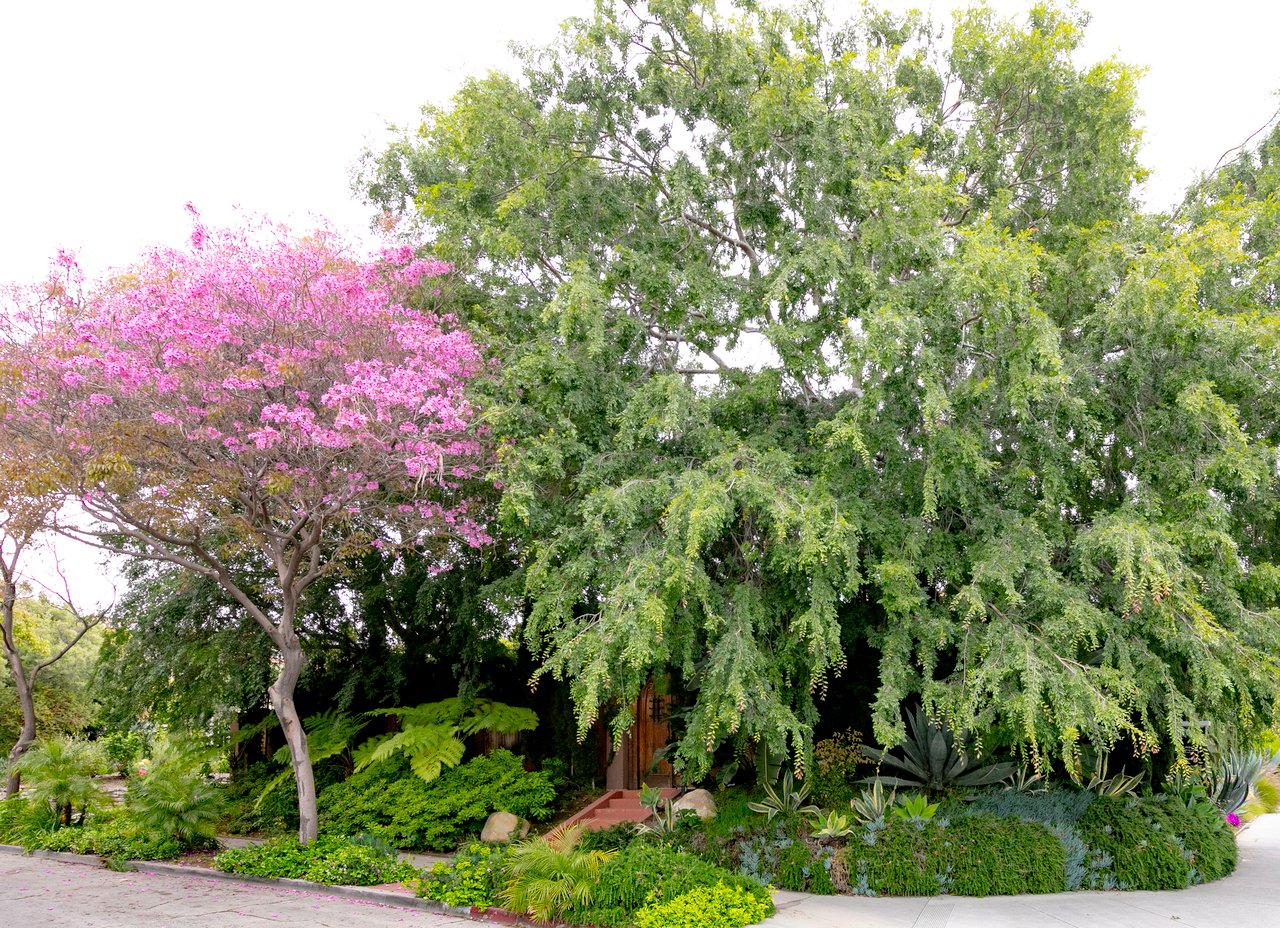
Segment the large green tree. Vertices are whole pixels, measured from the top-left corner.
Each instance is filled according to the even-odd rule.
[[[1275,329],[1272,238],[1252,250],[1241,243],[1270,201],[1257,191],[1209,190],[1192,219],[1169,220],[1136,212],[1135,70],[1112,60],[1082,69],[1073,62],[1086,17],[1041,5],[1015,24],[980,8],[957,17],[944,45],[929,22],[868,11],[849,23],[831,23],[816,5],[792,14],[744,0],[720,11],[696,0],[600,1],[592,18],[570,22],[556,46],[526,52],[522,75],[479,78],[367,161],[362,188],[371,202],[467,272],[481,293],[466,320],[504,365],[489,389],[492,426],[505,444],[499,467],[505,528],[523,545],[528,638],[546,673],[570,680],[581,732],[607,714],[617,733],[630,724],[629,701],[653,673],[673,669],[693,698],[676,763],[697,777],[725,739],[762,739],[804,761],[825,686],[848,665],[842,622],[878,651],[874,733],[887,744],[903,736],[900,703],[917,697],[963,732],[1001,725],[1031,757],[1076,759],[1081,740],[1182,753],[1189,742],[1231,738],[1271,720],[1277,689]]]

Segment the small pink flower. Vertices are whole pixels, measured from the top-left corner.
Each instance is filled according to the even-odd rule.
[[[1226,819],[1229,824],[1234,827],[1240,827],[1242,823],[1240,818],[1234,813],[1227,813]]]

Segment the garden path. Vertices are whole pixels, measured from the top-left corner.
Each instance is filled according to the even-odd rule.
[[[775,897],[778,913],[763,924],[765,928],[1028,928],[1032,926],[1054,928],[1151,928],[1175,925],[1184,928],[1276,928],[1280,920],[1280,815],[1263,815],[1239,835],[1239,866],[1232,876],[1207,884],[1173,892],[1078,892],[1038,896],[894,898],[824,896],[779,892]]]

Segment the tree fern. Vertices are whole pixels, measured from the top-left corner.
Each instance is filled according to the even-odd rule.
[[[424,780],[430,781],[438,777],[444,767],[452,767],[461,762],[465,752],[464,738],[484,730],[502,733],[513,733],[536,728],[538,716],[532,710],[485,699],[466,701],[455,697],[414,707],[404,707],[376,710],[369,714],[398,717],[403,729],[395,734],[375,736],[356,750],[354,758],[357,769],[362,769],[402,753],[407,756],[414,772]]]

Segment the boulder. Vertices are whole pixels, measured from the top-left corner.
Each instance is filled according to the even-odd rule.
[[[481,833],[481,841],[488,843],[508,842],[518,837],[523,839],[528,833],[531,825],[512,813],[503,811],[496,811],[488,817]]]
[[[696,789],[685,794],[673,803],[673,811],[677,813],[684,810],[694,811],[700,819],[710,819],[715,817],[717,813],[716,807],[711,793],[704,789]]]

